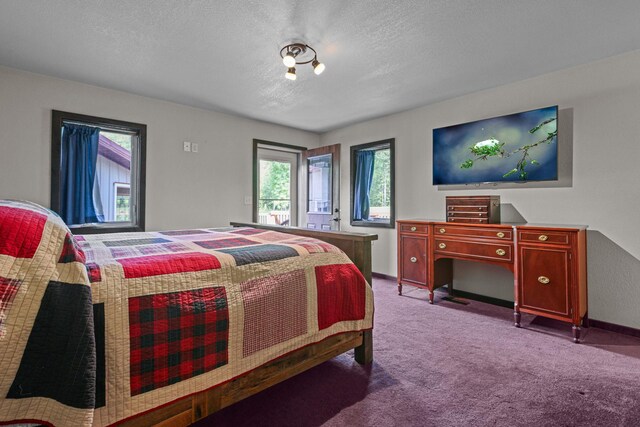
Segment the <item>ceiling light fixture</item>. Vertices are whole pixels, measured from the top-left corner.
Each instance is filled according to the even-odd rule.
[[[285,75],[286,78],[290,80],[296,80],[296,71],[295,67],[290,67]]]
[[[324,64],[319,62],[317,58],[317,52],[311,47],[302,43],[294,43],[287,45],[281,49],[280,54],[284,64],[289,69],[285,75],[286,79],[294,80],[296,79],[295,68],[296,65],[311,64],[316,75],[320,75],[326,68]],[[311,58],[311,52],[313,52],[313,56]]]

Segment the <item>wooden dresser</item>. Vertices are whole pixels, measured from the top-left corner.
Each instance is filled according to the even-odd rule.
[[[446,221],[418,220],[398,220],[398,292],[402,295],[402,284],[409,284],[429,289],[429,302],[433,304],[434,290],[446,284],[451,292],[453,280],[452,259],[461,259],[493,264],[506,268],[514,274],[514,317],[516,326],[520,327],[521,312],[544,316],[573,324],[574,342],[579,342],[582,325],[587,323],[586,226],[518,224],[476,224],[462,223],[451,224]]]

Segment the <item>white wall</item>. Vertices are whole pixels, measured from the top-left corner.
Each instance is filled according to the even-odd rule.
[[[26,199],[48,206],[50,198],[50,163],[51,113],[53,109],[147,124],[146,224],[148,230],[227,225],[232,220],[251,221],[251,206],[244,205],[244,196],[252,195],[252,138],[304,146],[311,148],[319,145],[319,136],[312,133],[167,102],[88,85],[0,67],[0,198]],[[182,141],[199,143],[199,153],[186,153],[182,151]]]
[[[589,224],[588,242],[589,310],[591,318],[640,329],[640,51],[589,64],[560,71],[336,130],[320,136],[322,145],[342,143],[341,205],[349,207],[349,146],[389,138],[396,138],[396,218],[444,218],[445,195],[500,194],[504,214],[520,213],[528,222],[543,223]],[[467,187],[461,190],[446,190],[431,185],[432,161],[432,129],[436,128],[556,104],[561,108],[565,137],[560,136],[559,150],[574,161],[563,161],[560,174],[570,175],[566,186],[542,188],[538,185],[521,185],[515,188]],[[511,273],[498,267],[475,263],[455,261],[455,288],[505,299],[513,299],[513,283]],[[396,230],[350,227],[345,220],[342,229],[378,233],[380,238],[374,245],[373,271],[396,276]]]

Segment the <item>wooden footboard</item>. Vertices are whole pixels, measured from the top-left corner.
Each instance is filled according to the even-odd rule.
[[[181,399],[170,404],[125,421],[118,425],[127,426],[152,426],[171,427],[186,426],[230,405],[335,357],[354,348],[357,363],[366,364],[372,363],[373,355],[372,330],[365,331],[342,333],[325,339],[318,343],[307,346],[259,367],[226,383]],[[231,226],[244,226],[271,230],[319,239],[339,247],[354,263],[370,285],[372,280],[371,259],[371,242],[379,238],[374,234],[368,234],[328,231],[323,231],[248,223],[232,222]]]
[[[324,241],[340,248],[352,261],[362,273],[369,284],[371,284],[372,276],[371,251],[371,242],[379,238],[376,234],[357,233],[337,231],[324,231],[293,227],[288,227],[253,223],[231,222],[230,225],[237,227],[250,227],[275,231],[302,236],[315,238]]]

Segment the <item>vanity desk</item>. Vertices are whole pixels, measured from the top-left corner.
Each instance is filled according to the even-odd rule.
[[[451,292],[453,279],[452,259],[470,260],[497,265],[510,270],[514,276],[514,319],[516,327],[520,327],[521,312],[547,317],[573,324],[573,342],[579,342],[582,325],[588,326],[587,303],[586,225],[498,224],[452,223],[444,221],[414,219],[397,221],[398,255],[398,291],[401,296],[403,283],[429,289],[429,302],[433,304],[434,290],[446,284]]]

